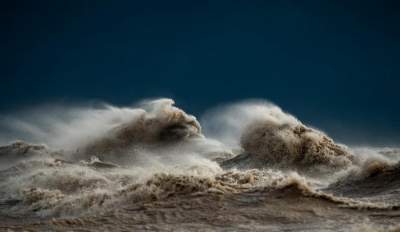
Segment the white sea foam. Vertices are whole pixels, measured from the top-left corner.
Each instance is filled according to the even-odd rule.
[[[305,125],[298,119],[271,103],[260,101],[249,101],[230,105],[211,110],[202,117],[202,128],[195,117],[176,107],[172,99],[160,99],[143,102],[135,107],[118,107],[107,105],[96,107],[40,107],[36,110],[1,118],[2,138],[9,140],[21,138],[34,143],[42,143],[46,145],[35,145],[23,142],[18,142],[0,147],[0,161],[11,165],[1,165],[0,200],[18,202],[4,210],[13,214],[66,215],[88,213],[131,202],[159,199],[178,192],[182,194],[203,193],[237,193],[251,189],[255,191],[266,188],[281,188],[296,182],[300,190],[307,189],[307,194],[335,202],[335,196],[315,191],[349,175],[362,175],[363,170],[381,170],[375,162],[384,163],[383,167],[395,165],[400,158],[395,149],[375,150],[371,148],[350,148],[337,144],[323,132]],[[220,164],[226,162],[242,162],[242,158],[233,158],[237,154],[246,155],[249,166],[241,171],[234,167],[225,170]],[[320,174],[331,168],[329,178],[323,178]],[[312,177],[306,173],[311,170],[317,174]],[[341,205],[347,202],[347,198],[340,198]],[[360,205],[364,203],[357,201],[349,201]]]

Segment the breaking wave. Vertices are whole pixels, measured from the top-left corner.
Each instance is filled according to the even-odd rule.
[[[247,196],[269,199],[311,199],[320,205],[357,210],[399,210],[398,192],[400,188],[400,151],[396,148],[356,148],[338,144],[324,132],[304,124],[299,120],[271,103],[258,101],[244,102],[209,111],[200,122],[193,116],[176,107],[172,99],[160,99],[141,103],[135,108],[121,108],[110,106],[103,106],[99,108],[67,108],[64,113],[58,108],[46,112],[46,117],[35,111],[32,118],[4,117],[0,124],[5,132],[0,137],[9,139],[21,138],[27,141],[16,141],[0,146],[0,213],[18,217],[32,216],[44,218],[95,215],[105,211],[121,209],[128,205],[142,206],[181,199],[201,197],[212,197],[234,203]]]
[[[284,112],[278,107],[270,103],[262,102],[247,102],[227,107],[223,113],[217,112],[207,114],[206,128],[212,131],[218,125],[223,132],[226,128],[226,132],[231,134],[227,136],[220,132],[215,137],[231,144],[238,144],[243,151],[247,156],[247,160],[246,168],[253,167],[259,168],[264,165],[275,166],[281,168],[297,169],[301,171],[314,171],[316,168],[319,171],[333,169],[344,168],[352,164],[352,155],[345,146],[337,144],[330,138],[322,132],[313,128],[306,126],[293,116]],[[224,137],[228,137],[227,141]]]

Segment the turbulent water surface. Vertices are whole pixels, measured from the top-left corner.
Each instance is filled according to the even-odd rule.
[[[400,231],[400,150],[395,148],[349,147],[335,142],[321,131],[306,125],[271,103],[257,101],[239,103],[209,111],[200,122],[193,116],[174,106],[174,102],[168,98],[144,102],[135,108],[123,108],[104,106],[92,108],[82,107],[44,107],[10,116],[5,116],[1,119],[0,174],[0,231],[137,231],[144,230],[177,231]]]

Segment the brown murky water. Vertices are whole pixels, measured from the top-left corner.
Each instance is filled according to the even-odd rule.
[[[0,146],[0,231],[400,231],[400,150],[393,148],[351,148],[337,144],[322,132],[303,125],[300,121],[271,104],[248,104],[235,106],[216,116],[224,119],[217,125],[227,132],[221,137],[210,139],[202,134],[200,123],[193,117],[173,106],[171,100],[161,100],[149,103],[150,109],[108,109],[87,113],[80,113],[76,120],[49,130],[60,136],[49,136],[44,142],[57,148],[18,142]],[[229,135],[233,136],[240,148],[231,145]],[[228,129],[226,122],[233,123],[235,128]],[[62,136],[57,133],[58,128],[62,128]],[[94,122],[96,129],[90,128]]]

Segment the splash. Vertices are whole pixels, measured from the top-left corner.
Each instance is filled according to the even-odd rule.
[[[87,154],[103,154],[123,152],[125,150],[134,146],[162,146],[170,143],[174,143],[193,138],[198,138],[202,137],[200,124],[195,117],[187,114],[182,110],[173,106],[174,101],[170,99],[161,99],[145,103],[143,111],[128,122],[117,126],[106,132],[104,136],[87,145],[82,148],[83,152]]]
[[[207,115],[205,123],[206,135],[209,133],[222,141],[226,141],[230,144],[238,144],[244,151],[248,157],[242,157],[240,163],[246,162],[245,167],[276,166],[280,168],[299,169],[297,170],[311,172],[315,170],[319,173],[325,170],[346,168],[352,164],[352,154],[345,146],[337,144],[323,132],[306,126],[293,116],[283,111],[277,106],[267,102],[256,102],[246,102],[229,106]],[[220,132],[216,134],[214,132],[216,124],[221,128],[217,130],[228,131],[229,135]],[[227,166],[236,166],[232,163]],[[214,121],[212,118],[214,114]]]
[[[11,215],[16,218],[24,217],[31,218],[89,218],[109,212],[118,212],[122,209],[129,208],[145,212],[144,208],[165,205],[174,208],[193,201],[198,209],[209,210],[202,200],[215,205],[222,204],[234,210],[256,205],[264,210],[286,207],[289,216],[294,202],[300,202],[294,212],[302,212],[308,207],[316,207],[314,214],[331,215],[327,209],[345,213],[379,212],[384,211],[394,212],[399,209],[400,204],[397,192],[400,188],[399,169],[400,151],[395,148],[350,148],[337,143],[324,132],[303,124],[300,120],[271,103],[259,101],[242,102],[211,110],[201,120],[202,124],[193,116],[176,107],[170,98],[143,102],[135,107],[123,108],[106,105],[95,108],[62,108],[32,113],[32,118],[4,117],[0,124],[7,129],[0,137],[12,139],[21,137],[28,142],[16,141],[0,146],[0,215]]]

